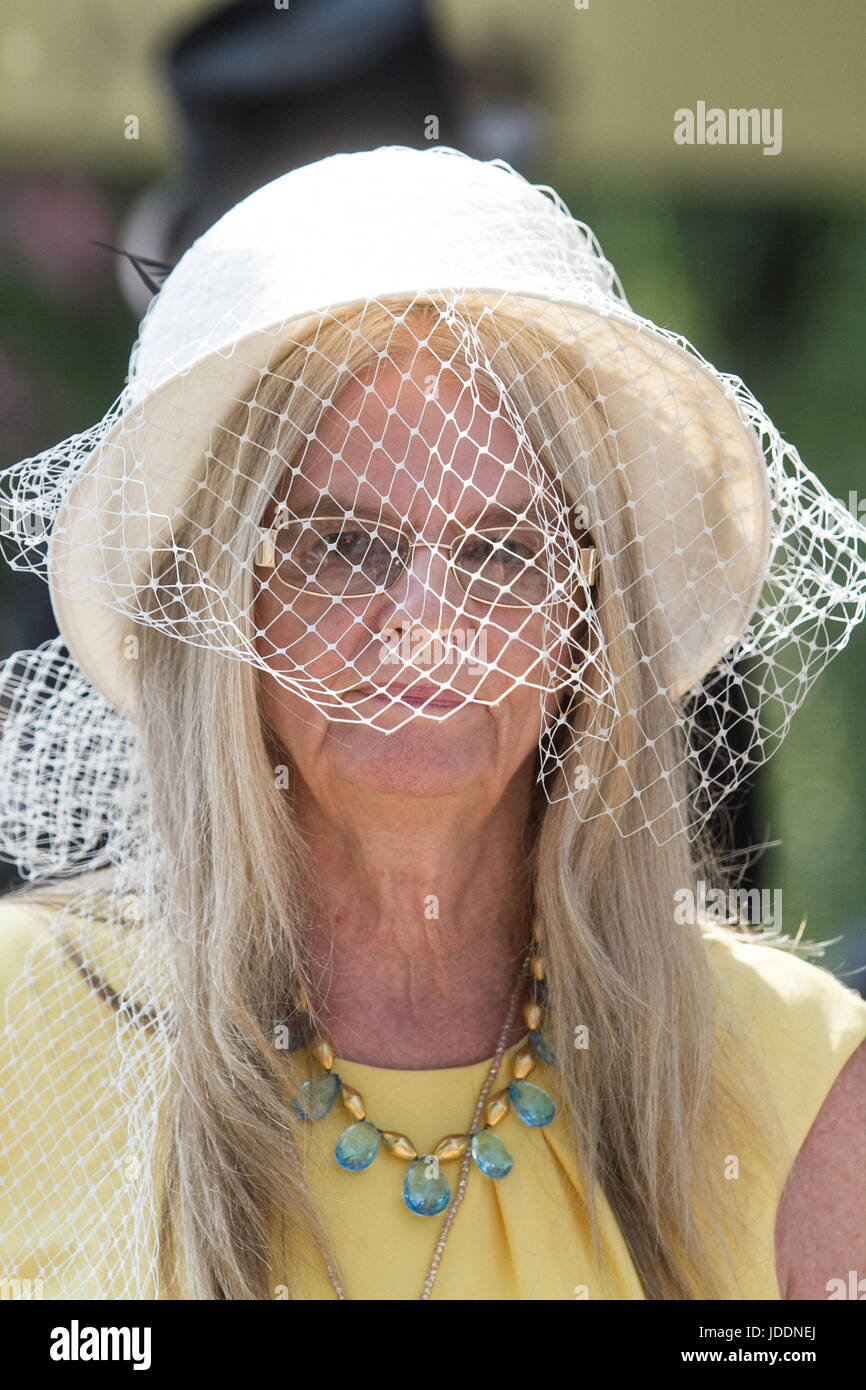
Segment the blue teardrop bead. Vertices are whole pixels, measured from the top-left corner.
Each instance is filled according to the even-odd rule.
[[[509,1085],[509,1094],[514,1110],[523,1122],[533,1127],[543,1127],[552,1122],[556,1112],[555,1103],[550,1095],[541,1088],[525,1080],[512,1080]]]
[[[299,1087],[299,1097],[291,1101],[295,1112],[301,1119],[317,1120],[325,1117],[331,1109],[336,1099],[341,1080],[337,1074],[325,1072],[306,1081]]]
[[[440,1170],[438,1176],[430,1176],[435,1170],[431,1156],[424,1156],[410,1163],[403,1186],[403,1196],[406,1205],[413,1213],[424,1216],[437,1215],[449,1205],[451,1198],[449,1183]]]
[[[543,1030],[534,1030],[529,1033],[531,1045],[537,1057],[549,1065],[553,1066],[557,1064],[549,1034]]]
[[[513,1158],[501,1140],[490,1128],[479,1131],[474,1135],[471,1144],[471,1153],[476,1164],[483,1174],[494,1179],[499,1179],[507,1175],[513,1167]]]
[[[379,1137],[376,1127],[368,1122],[361,1121],[349,1126],[340,1136],[335,1146],[334,1155],[338,1164],[347,1171],[353,1172],[365,1169],[372,1163],[378,1151]]]

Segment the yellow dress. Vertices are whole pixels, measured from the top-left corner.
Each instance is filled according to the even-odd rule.
[[[46,1267],[59,1269],[44,1298],[123,1297],[117,1274],[105,1254],[105,1232],[123,1218],[124,1184],[133,1178],[120,1096],[100,1083],[115,1036],[115,1014],[82,980],[73,986],[82,1005],[73,1028],[52,1028],[50,984],[74,968],[59,954],[45,925],[45,910],[0,901],[0,992],[14,1021],[25,997],[25,959],[29,951],[45,1010],[19,1029],[13,1053],[3,1040],[0,1061],[0,1277],[37,1278]],[[510,1113],[497,1131],[514,1157],[514,1169],[502,1180],[489,1179],[471,1166],[464,1200],[449,1234],[432,1298],[508,1300],[643,1299],[643,1292],[623,1237],[603,1196],[599,1194],[602,1244],[600,1261],[593,1260],[580,1174],[559,1114],[548,1127],[533,1130]],[[705,936],[718,993],[720,1015],[732,1010],[748,1023],[750,1049],[767,1067],[788,1153],[779,1171],[764,1176],[766,1188],[754,1183],[754,1155],[738,1146],[739,1180],[729,1184],[734,1204],[762,1189],[761,1201],[742,1208],[744,1228],[736,1297],[779,1299],[774,1246],[776,1207],[791,1165],[838,1073],[866,1035],[866,1002],[824,969],[775,947],[740,941],[722,929]],[[384,1152],[364,1172],[346,1173],[333,1160],[334,1143],[350,1119],[338,1105],[325,1119],[306,1125],[306,1178],[341,1261],[346,1293],[352,1299],[418,1299],[443,1219],[415,1216],[405,1206],[400,1192],[406,1164]],[[379,1068],[337,1058],[334,1069],[364,1096],[368,1113],[378,1126],[408,1133],[421,1151],[468,1124],[490,1063],[422,1072]],[[292,1298],[329,1299],[337,1297],[321,1264],[312,1259],[292,1283]],[[102,977],[117,983],[123,960],[105,938]],[[276,1241],[271,1297],[289,1296]],[[539,1063],[531,1078],[556,1096],[556,1070]],[[507,1052],[497,1086],[510,1078]],[[442,1169],[450,1179],[460,1168],[451,1162]],[[94,1145],[95,1121],[102,1138]]]

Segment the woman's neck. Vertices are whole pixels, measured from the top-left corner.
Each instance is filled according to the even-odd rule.
[[[325,1033],[338,1056],[376,1066],[404,1069],[429,1069],[468,1065],[494,1055],[531,932],[525,812],[505,798],[485,820],[473,823],[471,816],[436,814],[420,799],[412,806],[379,807],[375,817],[346,816],[338,823],[310,802],[299,807],[299,823],[307,841],[318,885],[318,907],[310,949],[317,1004]],[[529,992],[528,982],[521,991],[507,1047],[526,1033],[521,1007]]]

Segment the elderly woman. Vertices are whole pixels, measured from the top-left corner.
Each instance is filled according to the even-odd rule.
[[[820,488],[739,382],[717,375],[689,345],[632,314],[592,235],[558,203],[499,163],[482,165],[453,151],[390,148],[326,160],[276,180],[224,216],[174,268],[145,320],[125,395],[92,435],[10,472],[22,568],[44,563],[24,514],[51,518],[45,567],[63,641],[5,663],[2,759],[11,780],[3,850],[37,882],[6,899],[0,917],[7,1024],[2,1238],[4,1267],[56,1297],[573,1299],[825,1298],[858,1262],[864,1215],[866,1005],[825,970],[793,954],[779,933],[748,930],[742,894],[713,914],[699,891],[715,868],[704,830],[723,797],[773,746],[764,693],[792,711],[809,682],[792,674],[793,606],[808,591],[817,621],[796,649],[814,659],[845,599],[864,591],[863,530]]]

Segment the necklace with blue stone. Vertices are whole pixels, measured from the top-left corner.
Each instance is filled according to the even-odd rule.
[[[339,1098],[352,1121],[338,1137],[333,1158],[345,1172],[359,1172],[371,1167],[381,1148],[408,1165],[402,1185],[403,1199],[409,1211],[420,1216],[437,1216],[452,1204],[451,1185],[439,1165],[464,1158],[458,1189],[461,1200],[467,1174],[466,1155],[487,1178],[502,1180],[512,1171],[513,1157],[495,1129],[512,1109],[523,1123],[537,1129],[551,1124],[557,1110],[553,1098],[539,1086],[527,1080],[538,1058],[554,1066],[556,1059],[542,1026],[546,1001],[545,971],[539,947],[536,923],[531,948],[524,959],[521,978],[528,965],[532,982],[532,996],[522,1011],[529,1033],[512,1057],[512,1078],[508,1085],[486,1099],[501,1064],[505,1041],[510,1031],[520,990],[516,986],[508,1017],[469,1130],[445,1135],[429,1152],[421,1152],[405,1133],[380,1127],[368,1119],[363,1096],[334,1071],[335,1051],[324,1037],[308,1029],[310,1053],[324,1070],[302,1083],[291,1105],[301,1120],[317,1121],[326,1118]],[[300,1009],[309,1012],[305,1000],[300,1001]]]

